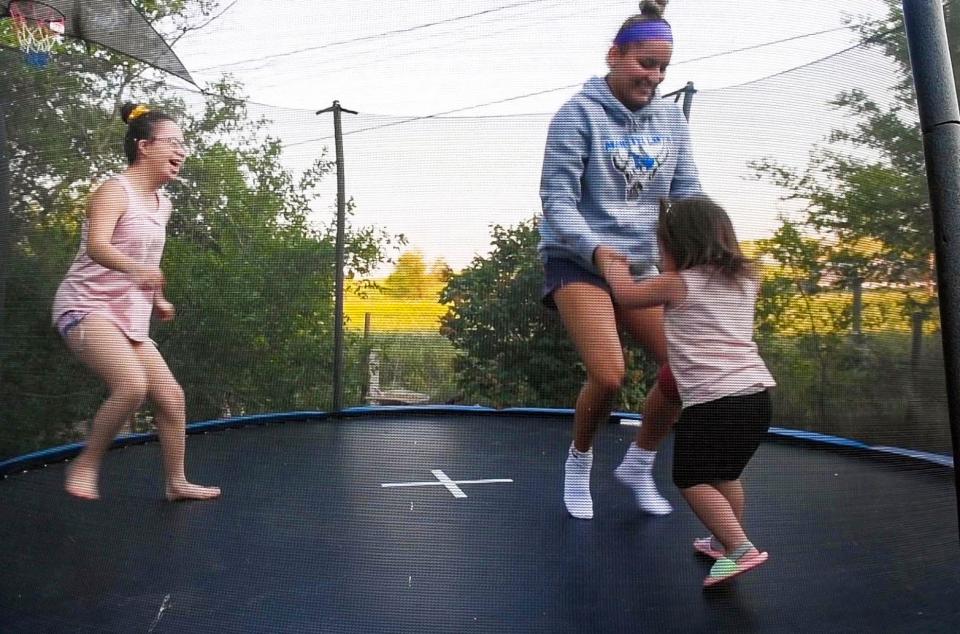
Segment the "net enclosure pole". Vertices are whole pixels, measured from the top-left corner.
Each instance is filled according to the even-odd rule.
[[[673,97],[676,104],[682,100],[681,106],[683,114],[686,120],[689,121],[692,108],[693,95],[697,92],[692,81],[688,81],[684,87],[669,93],[662,95],[661,98],[665,99]]]
[[[8,97],[9,93],[4,72],[0,70],[0,328],[6,319],[6,299],[7,283],[10,265],[10,253],[12,241],[10,234],[13,226],[10,193],[10,155],[8,151],[7,116],[9,110]],[[0,387],[3,383],[5,374],[6,344],[6,333],[0,333]]]
[[[686,120],[689,121],[690,119],[692,107],[693,95],[697,92],[692,81],[688,81],[684,89],[682,89],[683,97],[682,110]]]
[[[332,384],[333,388],[333,411],[340,411],[343,407],[343,370],[344,352],[343,348],[344,306],[345,230],[345,209],[346,205],[341,113],[357,114],[357,112],[343,108],[336,99],[331,107],[318,111],[317,115],[329,112],[333,112],[337,175],[337,219],[335,253],[336,266],[335,275],[334,355]]]
[[[904,21],[921,126],[930,202],[933,219],[937,280],[941,318],[948,407],[955,469],[954,474],[959,510],[960,506],[960,415],[960,112],[950,56],[944,13],[940,0],[902,0]]]
[[[6,285],[8,266],[8,254],[10,241],[11,217],[9,189],[10,183],[9,158],[7,152],[6,106],[5,87],[0,84],[0,322],[5,316],[5,307]]]

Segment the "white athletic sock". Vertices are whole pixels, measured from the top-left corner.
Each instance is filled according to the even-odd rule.
[[[569,513],[574,517],[581,519],[591,519],[593,515],[593,506],[590,491],[590,476],[593,458],[592,448],[589,452],[580,452],[571,444],[565,466],[564,493],[564,503]]]
[[[658,515],[669,514],[673,509],[669,502],[659,494],[653,476],[652,470],[656,452],[642,449],[632,442],[623,460],[615,471],[615,477],[632,490],[639,507],[645,512]]]
[[[652,451],[641,448],[635,442],[631,442],[625,455],[624,462],[628,460],[635,460],[645,465],[652,467],[658,452]]]

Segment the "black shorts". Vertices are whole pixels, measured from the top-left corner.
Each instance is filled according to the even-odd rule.
[[[677,487],[684,489],[700,484],[709,484],[737,480],[757,449],[769,428],[772,417],[772,406],[769,392],[765,390],[758,393],[741,396],[731,396],[685,408],[675,428],[673,479]]]
[[[544,275],[544,283],[541,293],[541,302],[548,308],[556,310],[556,305],[553,298],[553,293],[567,284],[577,282],[591,284],[611,294],[611,289],[605,280],[600,276],[587,270],[577,262],[570,259],[553,257],[548,259],[543,263]]]
[[[548,257],[543,264],[544,276],[544,282],[541,292],[541,300],[544,306],[553,310],[557,309],[553,296],[554,292],[567,284],[576,283],[585,283],[599,288],[612,295],[612,291],[609,285],[603,277],[588,270],[575,260],[559,257]],[[639,267],[632,265],[631,272],[636,280],[652,276],[658,273],[657,269],[652,266],[645,266]]]

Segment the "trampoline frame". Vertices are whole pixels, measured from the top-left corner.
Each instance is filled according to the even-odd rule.
[[[469,415],[551,416],[572,417],[574,410],[563,408],[512,407],[500,409],[477,405],[472,406],[452,405],[399,405],[395,406],[361,406],[346,408],[338,412],[317,410],[308,410],[278,413],[268,413],[224,418],[188,424],[186,428],[187,435],[203,434],[227,429],[301,421],[319,421],[402,414],[447,416],[460,414]],[[768,433],[767,441],[795,442],[828,448],[853,450],[864,455],[883,458],[910,458],[921,464],[931,464],[954,469],[955,462],[952,456],[897,447],[872,445],[853,439],[810,431],[781,427],[771,427]],[[70,459],[78,454],[84,446],[82,442],[75,442],[14,457],[0,462],[0,478]],[[157,432],[141,432],[119,436],[113,441],[112,449],[158,441]],[[642,421],[642,414],[626,412],[612,412],[609,423],[623,421]]]

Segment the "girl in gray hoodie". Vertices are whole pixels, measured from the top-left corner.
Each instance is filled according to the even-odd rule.
[[[681,410],[679,396],[667,365],[662,308],[627,309],[616,305],[602,273],[618,257],[626,257],[637,279],[657,273],[656,229],[660,198],[685,198],[702,193],[686,122],[680,107],[660,97],[657,89],[672,58],[672,29],[662,16],[667,0],[643,0],[640,13],[624,22],[607,54],[608,76],[593,78],[558,111],[551,122],[546,145],[540,189],[543,211],[539,249],[545,272],[544,302],[557,310],[586,368],[587,377],[576,403],[573,441],[566,460],[564,494],[565,507],[575,518],[590,519],[593,515],[590,481],[593,436],[599,424],[607,420],[626,374],[619,332],[624,330],[662,366],[658,382],[645,401],[643,424],[614,475],[633,490],[640,509],[653,514],[668,514],[673,508],[658,492],[651,473],[657,448]]]

